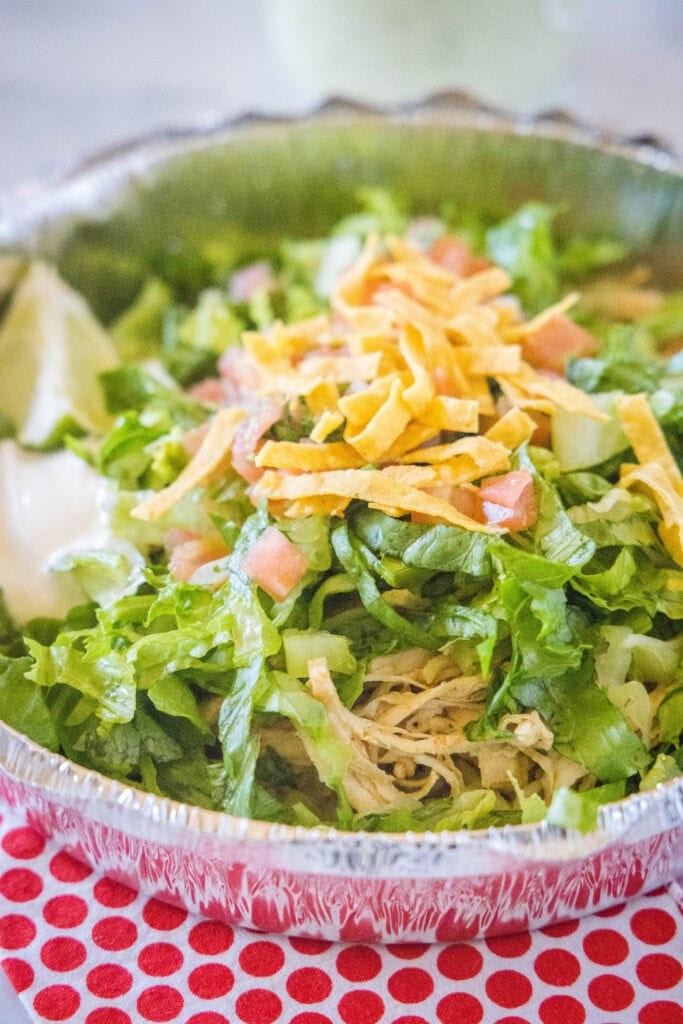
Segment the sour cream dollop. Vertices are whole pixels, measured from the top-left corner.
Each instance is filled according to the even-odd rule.
[[[77,456],[67,450],[46,454],[25,452],[13,441],[5,441],[0,444],[0,584],[11,614],[19,624],[37,616],[63,617],[71,607],[83,600],[83,594],[73,580],[63,573],[50,572],[50,566],[66,553],[100,547],[106,532],[102,519],[103,479]]]

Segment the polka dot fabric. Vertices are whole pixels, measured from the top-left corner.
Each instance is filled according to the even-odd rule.
[[[564,922],[535,932],[446,945],[409,944],[374,947],[262,935],[201,918],[139,894],[116,881],[98,876],[7,812],[0,826],[0,959],[6,975],[36,1021],[64,1021],[73,1024],[277,1024],[555,1024],[683,1024],[683,917],[674,895],[681,895],[680,887],[659,891],[579,921]]]

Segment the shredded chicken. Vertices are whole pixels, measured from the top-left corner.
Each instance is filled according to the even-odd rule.
[[[542,792],[545,799],[550,799],[560,768],[564,777],[569,774],[563,760],[551,751],[553,735],[536,711],[502,718],[501,728],[509,732],[510,738],[473,742],[466,737],[465,725],[480,718],[485,708],[486,682],[480,675],[464,675],[450,656],[415,648],[374,659],[368,666],[363,695],[352,711],[342,704],[324,659],[310,661],[308,688],[312,696],[325,706],[329,722],[338,738],[349,748],[350,757],[342,785],[351,806],[359,815],[409,806],[428,796],[461,794],[466,788],[494,788],[511,793],[510,772],[520,784]],[[300,730],[300,741],[314,764],[318,755],[315,744]],[[282,747],[281,739],[272,744]]]

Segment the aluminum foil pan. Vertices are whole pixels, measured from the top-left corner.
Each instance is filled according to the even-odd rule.
[[[620,140],[583,127],[559,113],[520,120],[481,106],[460,95],[447,94],[409,108],[382,112],[335,100],[305,119],[246,118],[206,129],[165,131],[98,157],[64,180],[0,203],[0,247],[52,257],[105,319],[130,302],[145,274],[225,237],[226,229],[305,235],[324,231],[351,206],[358,184],[386,184],[411,196],[416,209],[433,210],[445,199],[467,208],[503,213],[531,197],[559,205],[561,230],[617,234],[653,266],[659,281],[683,287],[683,170],[679,161],[651,139]],[[149,795],[81,768],[0,724],[0,797],[26,811],[33,826],[60,841],[78,857],[119,880],[192,910],[257,929],[349,941],[447,941],[535,927],[604,908],[683,875],[683,778],[600,809],[598,829],[587,836],[539,824],[478,831],[417,835],[347,834],[243,820]]]

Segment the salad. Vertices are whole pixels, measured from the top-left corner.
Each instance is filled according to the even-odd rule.
[[[358,211],[338,224],[327,239],[285,242],[255,259],[248,245],[230,267],[202,282],[150,276],[131,305],[105,326],[53,267],[0,256],[0,433],[0,525],[4,524],[0,566],[0,718],[40,744],[110,777],[183,802],[273,822],[376,831],[476,828],[539,821],[590,830],[599,806],[682,774],[683,754],[683,293],[662,294],[611,238],[555,240],[552,208],[531,202],[502,222],[456,222],[447,208],[435,216],[411,216],[394,196],[366,188]],[[22,478],[44,489],[19,494]]]

